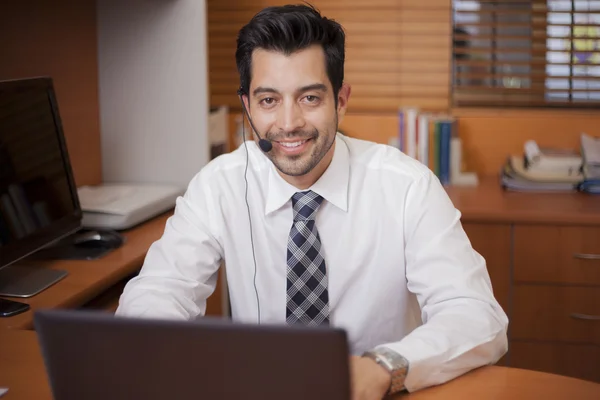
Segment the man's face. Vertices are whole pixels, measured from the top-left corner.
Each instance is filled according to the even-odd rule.
[[[271,141],[273,145],[272,150],[266,154],[277,168],[285,175],[297,177],[308,174],[324,159],[329,162],[332,157],[326,157],[331,152],[338,126],[338,116],[342,116],[345,111],[348,89],[340,90],[341,99],[336,110],[334,92],[326,72],[325,55],[321,46],[312,46],[287,56],[279,52],[258,49],[253,52],[250,90],[249,109],[254,125],[260,136]]]

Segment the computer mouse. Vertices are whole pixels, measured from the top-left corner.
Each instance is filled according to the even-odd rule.
[[[115,231],[88,231],[76,235],[73,242],[77,247],[94,248],[110,248],[114,249],[119,247],[123,244],[124,240],[123,236],[119,233]]]

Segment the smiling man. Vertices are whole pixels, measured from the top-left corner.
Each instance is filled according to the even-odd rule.
[[[264,8],[239,33],[236,56],[240,79],[239,97],[257,138],[243,144],[238,150],[213,160],[193,179],[168,222],[163,237],[151,246],[140,274],[127,284],[117,314],[129,316],[192,319],[204,315],[207,298],[213,293],[220,263],[225,260],[233,319],[248,322],[339,326],[347,330],[351,348],[353,399],[372,400],[402,390],[412,391],[446,382],[476,367],[496,362],[507,351],[507,318],[494,297],[484,258],[474,251],[461,225],[459,211],[455,209],[436,176],[425,166],[391,147],[349,138],[337,132],[352,91],[344,79],[344,33],[341,26],[306,5]]]

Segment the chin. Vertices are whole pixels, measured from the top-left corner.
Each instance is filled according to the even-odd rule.
[[[287,159],[283,162],[274,161],[274,165],[276,166],[279,171],[286,175],[290,176],[297,177],[305,175],[309,173],[313,170],[316,165],[312,165],[308,162],[302,163],[300,162],[301,157],[296,156],[292,158],[290,157],[284,157]],[[296,164],[295,166],[290,166],[290,162]]]

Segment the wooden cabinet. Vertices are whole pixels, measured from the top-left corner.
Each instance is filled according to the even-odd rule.
[[[514,228],[514,285],[512,303],[510,344],[511,350],[510,362],[512,366],[542,370],[600,382],[600,313],[600,227],[594,226],[552,224],[536,225],[516,224]]]
[[[495,296],[509,317],[509,351],[501,363],[508,366],[550,372],[600,382],[600,197],[581,194],[546,194],[506,192],[501,189],[496,179],[484,179],[478,188],[446,188],[454,204],[462,215],[462,224],[474,248],[485,258]]]
[[[600,227],[567,225],[485,222],[466,220],[463,224],[475,250],[485,257],[496,298],[509,316],[509,352],[500,363],[509,366],[551,372],[600,382],[600,294]]]

